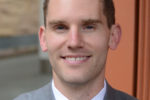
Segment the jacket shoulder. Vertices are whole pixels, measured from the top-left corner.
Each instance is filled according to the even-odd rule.
[[[54,100],[54,96],[51,88],[51,83],[50,83],[46,85],[41,88],[38,89],[27,93],[22,94],[13,100]]]
[[[118,90],[113,89],[115,90],[113,91],[117,91],[115,92],[116,98],[116,100],[138,100],[134,97],[129,95],[128,94]]]
[[[107,90],[106,88],[106,94],[104,98],[104,100],[138,100],[134,97],[129,95],[128,94],[113,88],[107,83],[107,88],[106,86]]]

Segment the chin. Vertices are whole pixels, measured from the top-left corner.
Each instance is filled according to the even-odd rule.
[[[71,85],[77,86],[81,85],[85,85],[86,82],[87,84],[87,81],[86,80],[82,80],[78,79],[79,80],[75,79],[77,80],[66,80],[66,84],[67,83]]]
[[[78,76],[74,75],[75,76],[71,75],[67,74],[69,75],[65,76],[63,77],[65,78],[61,77],[61,78],[65,83],[73,85],[83,85],[87,83],[88,83],[88,80],[89,82],[92,78],[91,77],[87,77],[87,74],[86,76],[84,75],[79,75],[78,73]]]

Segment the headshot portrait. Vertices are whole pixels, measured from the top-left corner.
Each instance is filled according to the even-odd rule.
[[[112,86],[111,82],[108,81],[106,75],[106,64],[108,67],[107,69],[111,68],[110,64],[107,65],[108,57],[108,51],[110,55],[117,52],[117,48],[122,41],[121,40],[124,34],[122,30],[122,26],[117,22],[116,14],[115,5],[113,0],[44,0],[43,7],[43,12],[44,18],[43,16],[44,25],[40,26],[38,35],[40,46],[42,52],[46,52],[48,56],[52,71],[52,77],[49,83],[44,86],[40,88],[20,95],[13,100],[138,100],[129,94],[117,89]],[[117,66],[121,67],[120,65]]]

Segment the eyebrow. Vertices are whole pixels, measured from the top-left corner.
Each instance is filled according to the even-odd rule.
[[[51,26],[59,24],[66,24],[66,22],[65,21],[57,20],[53,20],[48,22],[48,26]]]
[[[82,20],[82,23],[87,24],[102,24],[102,21],[101,20],[93,19],[89,19],[85,20]]]

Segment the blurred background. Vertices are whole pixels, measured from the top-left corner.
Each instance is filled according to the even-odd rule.
[[[40,87],[41,87],[49,82],[51,77],[50,70],[50,65],[48,62],[48,58],[47,60],[43,60],[43,55],[40,50],[38,39],[38,32],[39,26],[43,23],[41,18],[42,16],[42,0],[0,0],[0,100],[11,100],[20,94],[26,92],[36,89]],[[44,59],[46,58],[45,56]]]
[[[33,90],[37,89],[37,88],[41,87],[49,82],[51,78],[51,67],[48,60],[47,54],[42,52],[39,45],[38,36],[38,32],[40,25],[43,25],[43,15],[42,8],[43,0],[0,0],[0,100],[11,100],[20,94]],[[108,81],[113,87],[121,90],[131,95],[136,97],[140,100],[150,100],[150,66],[150,19],[150,0],[114,0],[116,9],[116,23],[120,23],[122,30],[122,37],[121,42],[117,50],[113,51],[109,50],[108,59],[106,66],[106,77]]]

